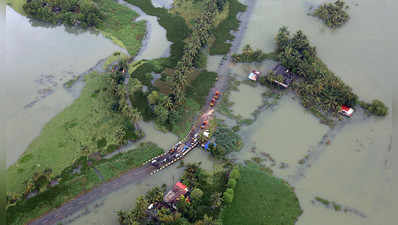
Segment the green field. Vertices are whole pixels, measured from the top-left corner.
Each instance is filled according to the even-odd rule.
[[[102,23],[97,27],[104,35],[112,40],[117,44],[122,47],[126,49],[131,56],[135,56],[138,52],[141,47],[142,41],[145,35],[146,29],[145,21],[133,22],[139,16],[136,12],[131,10],[125,6],[121,5],[116,2],[112,0],[99,0],[98,4],[101,10],[105,14],[105,18]]]
[[[6,0],[6,3],[14,9],[14,10],[23,15],[25,15],[25,13],[23,9],[23,5],[25,4],[26,0]]]
[[[122,154],[118,154],[110,159],[104,159],[93,163],[91,167],[87,167],[87,162],[85,157],[81,158],[72,165],[64,169],[60,176],[60,182],[57,186],[50,188],[43,192],[27,200],[21,200],[7,209],[7,224],[12,225],[17,225],[24,224],[30,220],[36,218],[48,211],[59,206],[83,192],[89,190],[98,185],[115,177],[128,170],[141,166],[143,162],[147,161],[153,157],[163,153],[163,150],[153,143],[144,143],[135,149]],[[82,165],[80,174],[73,174],[72,172],[78,165]],[[95,172],[93,168],[94,167],[100,172],[104,179],[103,181]]]
[[[224,209],[222,216],[223,224],[228,225],[294,225],[298,218],[302,212],[297,198],[291,187],[290,187],[282,180],[271,176],[261,171],[258,168],[254,167],[243,167],[240,171],[241,177],[237,183],[234,193],[235,196],[231,205]]]
[[[9,167],[8,172],[8,190],[15,192],[21,192],[25,189],[23,182],[31,177],[36,172],[42,171],[47,168],[51,168],[54,174],[58,174],[66,167],[71,165],[75,159],[79,158],[83,154],[100,151],[104,152],[115,147],[120,146],[125,139],[137,139],[138,137],[134,135],[134,128],[121,113],[112,111],[112,104],[116,101],[114,96],[110,92],[111,85],[107,75],[101,74],[93,73],[86,76],[86,84],[79,98],[76,100],[62,112],[58,114],[47,123],[42,130],[39,136],[30,144],[25,152],[16,163]],[[127,135],[120,137],[116,131],[121,129],[125,130]]]

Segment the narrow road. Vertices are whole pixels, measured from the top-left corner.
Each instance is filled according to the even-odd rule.
[[[67,202],[58,208],[51,211],[32,221],[27,223],[30,225],[52,225],[65,218],[85,208],[89,204],[99,199],[104,197],[113,192],[120,189],[125,186],[141,180],[152,173],[156,168],[148,164],[141,167],[131,170],[116,178],[93,189],[76,197],[76,198]],[[207,104],[202,108],[201,112],[204,113],[210,110],[209,104],[216,90],[222,93],[226,88],[228,84],[229,74],[230,69],[229,66],[231,62],[231,55],[238,52],[242,40],[248,24],[249,18],[255,6],[256,0],[250,0],[246,2],[247,9],[244,13],[240,13],[238,17],[241,22],[238,31],[232,33],[235,37],[230,51],[220,63],[217,72],[219,75],[218,79],[214,87],[210,92],[207,100]],[[187,138],[198,131],[203,120],[199,115],[191,130]],[[128,76],[124,83],[127,85],[129,80]]]

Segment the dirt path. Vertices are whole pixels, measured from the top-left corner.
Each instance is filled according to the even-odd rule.
[[[85,208],[89,204],[99,199],[104,197],[113,192],[133,183],[141,180],[150,174],[154,168],[147,164],[142,167],[131,170],[120,176],[89,191],[78,196],[74,199],[67,202],[58,208],[51,211],[28,223],[30,225],[52,225],[65,218]],[[214,87],[209,94],[206,105],[202,108],[202,112],[209,111],[209,103],[214,94],[215,90],[222,92],[227,88],[229,76],[228,75],[230,70],[229,66],[231,62],[231,55],[238,51],[249,21],[249,17],[252,12],[256,2],[256,0],[251,0],[246,3],[248,7],[244,13],[240,13],[238,16],[241,22],[239,30],[233,33],[235,37],[230,51],[221,62],[217,70],[219,77]],[[124,83],[127,85],[129,79],[127,78]],[[197,121],[201,121],[198,117]]]

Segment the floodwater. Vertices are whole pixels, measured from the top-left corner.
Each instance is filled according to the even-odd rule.
[[[376,98],[385,102],[390,107],[390,114],[385,118],[363,118],[359,114],[338,128],[331,129],[319,123],[317,119],[302,108],[298,102],[289,95],[282,98],[277,106],[260,114],[255,124],[242,128],[241,133],[246,145],[242,151],[232,156],[239,160],[249,159],[256,156],[266,158],[261,152],[267,152],[276,162],[272,168],[277,175],[287,180],[294,186],[304,213],[296,223],[300,225],[335,224],[360,225],[395,224],[393,213],[398,211],[396,201],[398,180],[393,177],[392,165],[397,164],[398,157],[392,146],[392,119],[397,120],[397,114],[392,115],[392,84],[394,80],[393,60],[398,47],[394,41],[398,39],[398,30],[394,29],[394,23],[398,18],[394,11],[398,9],[398,3],[389,0],[375,1],[370,0],[354,1],[346,1],[350,7],[349,12],[351,19],[346,25],[334,31],[330,31],[317,19],[306,15],[311,7],[326,1],[318,0],[297,1],[279,0],[258,0],[241,47],[247,44],[271,52],[275,46],[274,37],[281,25],[286,25],[293,32],[301,28],[315,46],[321,59],[363,99],[369,101]],[[312,203],[315,195],[338,203],[347,208],[355,209],[357,213],[347,212],[338,212]],[[297,162],[309,153],[309,160],[304,166]],[[249,93],[242,93],[242,98],[250,98],[258,92],[254,90]],[[281,162],[287,163],[288,167],[283,169],[278,167]],[[246,64],[236,71],[249,71]],[[327,145],[321,142],[325,136],[329,141]],[[313,152],[317,152],[317,157],[312,157]],[[259,67],[253,64],[253,68]]]
[[[141,15],[135,20],[138,21],[142,20],[146,21],[146,25],[147,29],[146,37],[143,42],[143,46],[137,56],[135,60],[146,59],[151,59],[163,57],[168,57],[170,54],[170,48],[171,42],[168,41],[166,35],[166,31],[158,22],[157,17],[148,15],[144,13],[141,9],[122,0],[118,0],[118,3],[126,6]]]
[[[116,212],[121,209],[126,210],[130,209],[135,206],[136,198],[145,194],[147,191],[156,186],[161,186],[162,184],[166,184],[168,189],[170,188],[176,183],[183,173],[184,168],[179,168],[179,162],[167,168],[154,175],[146,177],[122,188],[101,199],[99,199],[85,208],[85,209],[63,220],[63,224],[78,225],[84,224],[91,225],[119,225],[118,218]],[[184,164],[201,162],[201,167],[210,171],[216,169],[216,165],[209,156],[210,155],[199,148],[195,148],[191,153],[189,153],[184,160]]]
[[[40,131],[44,124],[68,105],[74,101],[74,95],[62,87],[65,82],[86,71],[100,60],[121,49],[103,36],[94,33],[73,28],[67,30],[64,26],[50,27],[44,27],[37,22],[32,25],[26,17],[22,16],[7,6],[5,27],[6,33],[5,41],[6,45],[6,66],[1,75],[1,88],[5,93],[0,100],[2,107],[2,118],[5,122],[3,129],[5,133],[7,156],[7,167],[15,162],[33,139]]]

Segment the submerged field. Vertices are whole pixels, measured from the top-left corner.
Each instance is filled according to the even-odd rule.
[[[239,180],[234,191],[234,199],[231,205],[224,210],[222,215],[223,225],[260,225],[293,225],[295,223],[302,212],[297,198],[292,188],[287,183],[280,179],[272,176],[254,167],[244,167],[240,169],[241,178]]]
[[[14,225],[24,224],[48,211],[60,206],[66,201],[70,200],[84,191],[88,191],[104,182],[108,181],[115,177],[119,176],[124,172],[142,165],[142,163],[155,156],[160,154],[164,151],[154,143],[143,143],[135,149],[131,151],[117,155],[109,159],[104,159],[99,161],[95,161],[89,166],[85,157],[81,157],[72,165],[66,168],[59,177],[59,184],[27,200],[18,200],[15,204],[7,209],[7,224]]]
[[[82,155],[100,151],[104,152],[113,150],[120,145],[125,140],[135,140],[137,137],[134,131],[134,127],[121,113],[112,111],[112,105],[116,99],[110,93],[110,81],[105,74],[92,73],[86,76],[86,85],[79,98],[74,101],[73,104],[57,115],[42,129],[41,133],[29,146],[25,152],[16,163],[9,167],[8,172],[8,190],[15,192],[21,192],[25,189],[23,182],[31,177],[36,172],[42,171],[47,168],[52,169],[53,174],[57,174]],[[117,131],[121,129],[125,131],[125,135],[120,136]]]

